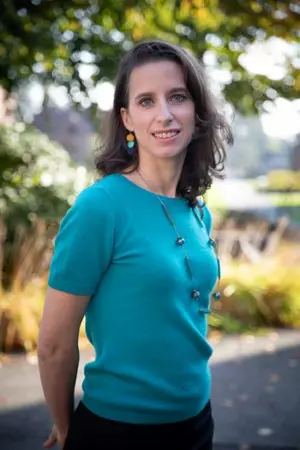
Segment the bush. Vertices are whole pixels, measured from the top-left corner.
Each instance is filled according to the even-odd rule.
[[[24,288],[20,288],[17,284],[12,286],[11,290],[7,292],[0,292],[1,296],[0,309],[0,352],[28,352],[35,351],[37,347],[37,341],[42,314],[47,286],[47,275],[42,278],[32,279]],[[87,341],[85,337],[85,321],[83,321],[80,329],[79,342],[81,346],[86,345]]]
[[[52,141],[44,134],[29,126],[22,124],[17,124],[12,127],[0,126],[0,215],[10,221],[29,222],[32,215],[49,220],[56,220],[62,216],[74,199],[76,194],[86,185],[91,178],[84,167],[76,166],[66,151],[58,144]]]
[[[44,220],[40,219],[32,222],[29,228],[20,227],[15,234],[15,241],[12,242],[12,250],[11,257],[12,263],[11,267],[9,288],[5,289],[0,285],[0,352],[25,351],[32,351],[36,349],[38,333],[41,319],[47,286],[49,265],[53,249],[53,238],[57,229],[48,226]],[[84,329],[82,326],[80,335],[84,337]]]
[[[245,263],[231,263],[225,267],[223,271],[222,290],[222,301],[215,305],[214,311],[220,315],[212,316],[211,321],[211,325],[221,329],[228,330],[231,326],[231,331],[240,331],[244,329],[248,329],[260,327],[281,327],[296,328],[300,326],[300,270],[299,266],[284,266],[278,261],[264,261],[259,265],[252,265]]]
[[[2,296],[0,306],[0,351],[8,352],[17,351],[31,351],[36,349],[39,326],[42,314],[43,307],[46,289],[46,282],[42,279],[33,280],[22,289],[16,285],[8,292],[2,292]]]
[[[24,235],[29,234],[38,226],[44,227],[44,233],[39,233],[39,249],[47,248],[48,242],[51,237],[52,228],[58,225],[60,220],[72,203],[77,195],[92,179],[92,175],[85,167],[77,166],[71,159],[67,152],[58,144],[53,142],[44,134],[29,126],[22,124],[17,124],[11,127],[0,126],[0,218],[2,218],[2,229],[5,229],[5,242],[3,250],[0,238],[0,253],[4,254],[2,266],[0,257],[0,282],[4,283],[4,287],[8,289],[12,283],[14,268],[16,262],[15,253],[15,245],[19,246]]]
[[[268,173],[265,177],[262,177],[262,180],[258,180],[257,184],[258,190],[266,192],[300,192],[300,171],[282,170],[273,171]]]

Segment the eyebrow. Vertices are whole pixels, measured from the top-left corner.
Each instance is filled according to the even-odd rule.
[[[178,86],[173,88],[168,91],[168,95],[178,92],[183,92],[187,93],[187,88],[184,86]],[[140,98],[152,96],[153,94],[153,92],[148,92],[150,91],[142,93],[141,93],[136,96],[135,99],[135,100],[139,100]]]

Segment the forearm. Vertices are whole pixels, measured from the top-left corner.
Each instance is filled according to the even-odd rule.
[[[71,415],[74,407],[74,392],[79,360],[79,351],[77,346],[69,351],[59,350],[55,351],[53,354],[41,353],[38,355],[40,376],[43,389],[46,401],[51,413],[54,422],[59,430],[64,432],[68,429]]]

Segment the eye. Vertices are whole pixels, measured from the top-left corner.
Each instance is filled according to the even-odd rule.
[[[151,98],[142,98],[139,102],[140,105],[144,107],[149,107],[151,106],[153,102]]]
[[[173,94],[170,98],[170,102],[175,103],[180,103],[184,101],[187,97],[186,95],[182,94]]]

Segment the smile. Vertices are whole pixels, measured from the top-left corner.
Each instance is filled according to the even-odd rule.
[[[169,139],[175,137],[181,131],[177,130],[173,130],[175,131],[161,132],[152,133],[155,138],[162,139]]]

